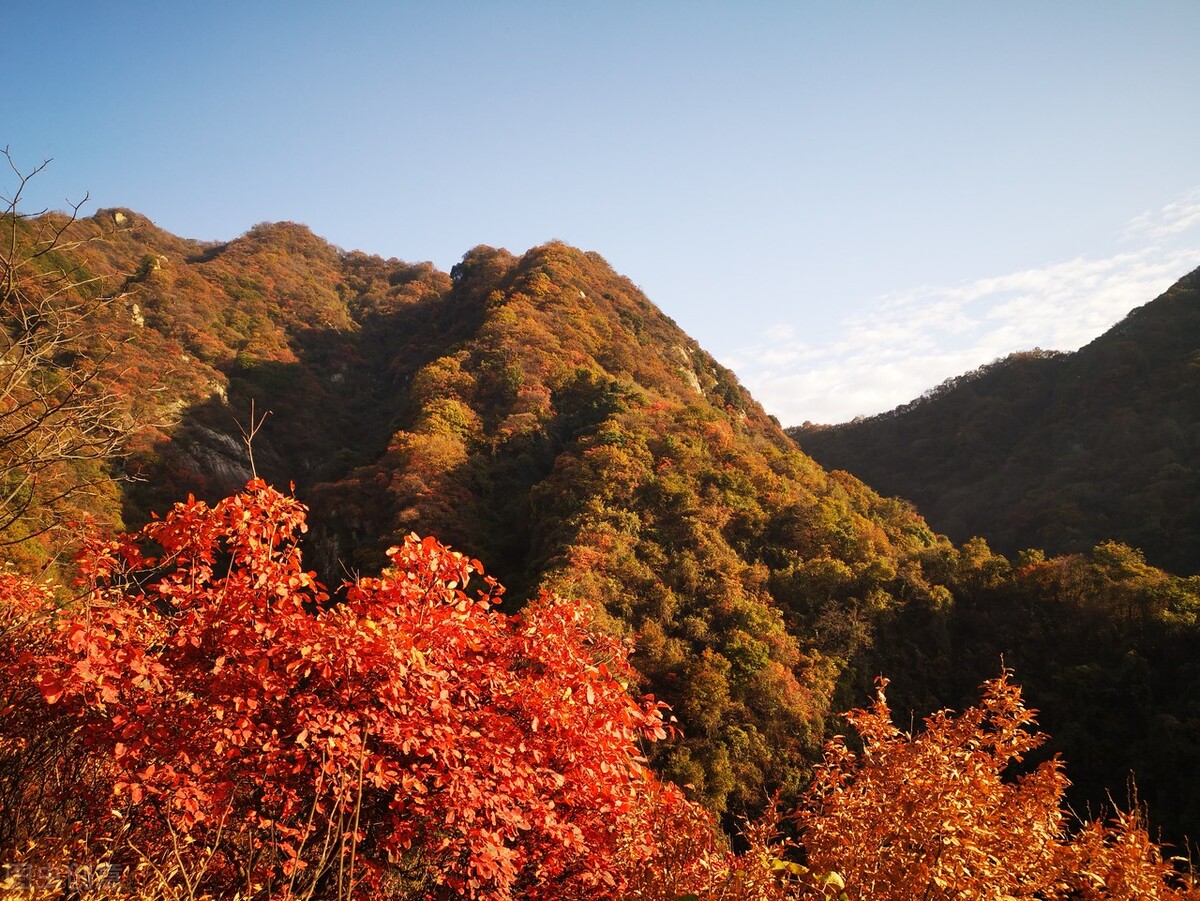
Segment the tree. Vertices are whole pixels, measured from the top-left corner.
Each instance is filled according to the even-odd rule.
[[[808,862],[817,871],[836,870],[843,878],[850,900],[896,901],[983,898],[1014,899],[1107,899],[1111,901],[1180,901],[1200,897],[1192,882],[1176,873],[1137,815],[1118,812],[1110,822],[1091,821],[1072,836],[1062,797],[1068,782],[1057,757],[1031,766],[1027,759],[1047,738],[1034,730],[1034,715],[1006,674],[985,684],[981,703],[956,716],[945,710],[926,718],[924,731],[912,736],[893,725],[882,679],[874,706],[846,715],[862,740],[862,750],[855,753],[841,737],[831,742],[797,817]]]
[[[69,213],[23,213],[20,207],[27,185],[48,166],[48,159],[27,173],[18,168],[7,146],[2,152],[17,181],[0,214],[0,546],[19,543],[62,525],[69,514],[68,501],[103,482],[98,473],[120,446],[119,400],[104,384],[113,349],[112,339],[103,333],[101,314],[122,295],[103,291],[100,282],[68,261],[70,252],[88,239],[76,236],[78,213],[86,200],[71,204]]]

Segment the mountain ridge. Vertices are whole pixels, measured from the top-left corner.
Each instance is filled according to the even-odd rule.
[[[1078,552],[1108,538],[1143,548],[1151,561],[1184,575],[1200,571],[1200,509],[1195,503],[1200,483],[1194,462],[1200,455],[1200,374],[1195,361],[1200,348],[1200,272],[1198,268],[1088,344],[1071,354],[1036,352],[1013,355],[951,380],[916,401],[879,416],[833,427],[800,426],[787,432],[825,466],[849,469],[883,492],[911,498],[932,522],[958,542],[980,534],[1007,555],[1032,546],[1054,553]]]

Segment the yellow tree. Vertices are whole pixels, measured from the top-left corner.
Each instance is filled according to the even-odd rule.
[[[1047,737],[1033,729],[1035,713],[1024,705],[1019,688],[1005,674],[985,684],[981,703],[957,716],[943,710],[926,719],[924,731],[912,736],[893,725],[881,679],[877,701],[869,708],[847,714],[862,739],[862,751],[855,752],[840,737],[830,743],[798,817],[809,864],[815,871],[837,871],[844,879],[848,898],[877,901],[975,899],[1088,899],[1116,901],[1199,898],[1200,893],[1174,871],[1137,816],[1118,813],[1110,823],[1092,822],[1073,835],[1061,800],[1068,781],[1057,758],[1030,767],[1026,758]]]

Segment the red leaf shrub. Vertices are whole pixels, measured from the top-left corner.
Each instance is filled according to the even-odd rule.
[[[8,671],[4,741],[11,742],[49,714],[78,733],[81,753],[100,763],[104,777],[70,785],[93,834],[124,835],[125,846],[163,869],[168,864],[213,895],[378,897],[382,893],[503,898],[586,898],[619,893],[625,870],[651,855],[650,839],[637,829],[638,797],[654,787],[637,745],[666,735],[659,703],[629,697],[624,647],[588,632],[579,609],[545,596],[510,617],[492,608],[502,589],[473,561],[431,539],[410,538],[390,552],[391,570],[348,586],[345,601],[336,604],[302,565],[297,542],[305,527],[303,505],[257,481],[213,507],[191,499],[133,536],[89,546],[81,561],[90,588]],[[46,608],[22,582],[9,580],[1,588],[9,621]],[[40,688],[41,704],[30,704],[30,685]]]

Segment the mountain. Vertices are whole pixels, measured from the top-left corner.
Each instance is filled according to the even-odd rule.
[[[826,734],[829,715],[868,691],[871,674],[852,662],[870,646],[874,620],[905,596],[928,594],[915,553],[944,544],[907,505],[881,498],[851,477],[831,476],[799,452],[735,379],[599,256],[553,242],[517,257],[503,250],[476,247],[447,275],[432,268],[339,251],[295,223],[263,224],[227,244],[202,244],[173,237],[130,210],[105,210],[74,226],[73,266],[90,277],[121,283],[122,301],[101,311],[115,351],[107,371],[115,393],[127,400],[128,455],[112,463],[120,509],[94,509],[102,521],[135,523],[190,493],[214,500],[236,489],[252,474],[244,436],[265,415],[252,443],[254,471],[297,492],[315,510],[308,556],[332,585],[348,571],[378,571],[387,548],[411,530],[434,535],[479,558],[507,585],[512,608],[545,589],[593,601],[597,626],[636,641],[635,664],[684,724],[684,737],[661,754],[660,767],[718,811],[761,806],[765,784],[797,791]],[[820,588],[808,584],[808,571],[825,567]]]
[[[497,248],[475,247],[450,271],[337,249],[296,223],[262,224],[229,243],[201,243],[172,236],[130,210],[105,210],[70,227],[74,245],[61,253],[73,270],[112,286],[115,299],[94,314],[113,347],[102,371],[128,425],[127,454],[110,460],[108,489],[88,502],[100,526],[134,525],[190,493],[213,501],[241,487],[253,472],[294,491],[312,510],[305,558],[335,588],[347,573],[379,571],[387,548],[411,532],[434,535],[476,558],[507,586],[509,611],[546,590],[590,602],[592,627],[628,640],[642,685],[669,703],[683,734],[651,750],[654,766],[721,815],[754,811],[776,788],[793,796],[806,783],[823,741],[840,728],[837,713],[864,701],[878,672],[888,673],[895,708],[924,712],[969,701],[1005,661],[1016,670],[1071,761],[1080,804],[1098,804],[1136,768],[1145,798],[1173,834],[1200,834],[1200,796],[1179,790],[1178,773],[1200,771],[1200,720],[1193,707],[1200,679],[1192,660],[1200,584],[1163,573],[1116,544],[1067,558],[1007,560],[979,541],[956,546],[932,530],[908,502],[882,496],[846,472],[828,472],[798,448],[726,370],[599,256],[554,241],[518,256]],[[1081,627],[1097,636],[1086,648],[1068,640]],[[24,566],[37,563],[37,543],[24,549]]]
[[[871,603],[883,611],[908,579],[921,591],[919,569],[905,572],[904,560],[940,541],[909,508],[880,498],[854,479],[833,478],[800,454],[729,373],[595,254],[552,243],[517,257],[499,249],[475,248],[454,269],[442,304],[462,330],[433,334],[421,342],[427,354],[396,386],[405,399],[386,449],[378,459],[316,489],[313,502],[327,526],[316,539],[324,554],[366,571],[378,566],[382,551],[407,531],[431,532],[487,561],[518,603],[543,589],[593,601],[598,626],[635,640],[634,663],[683,723],[684,737],[659,755],[661,769],[719,811],[757,807],[764,784],[798,789],[825,732],[834,697],[858,679],[849,660],[869,641],[873,608],[851,611],[818,641],[797,636],[815,634],[825,598],[814,597],[799,574],[810,560],[830,560],[846,583],[877,592]]]
[[[885,414],[833,427],[805,425],[788,431],[806,452],[826,467],[849,470],[881,492],[911,499],[936,528],[959,542],[980,534],[1004,554],[1035,546],[1054,554],[1083,551],[1108,538],[1141,548],[1152,563],[1183,574],[1200,573],[1200,270],[1196,270],[1088,345],[1071,354],[1036,352],[1017,354],[947,382],[916,401]]]

